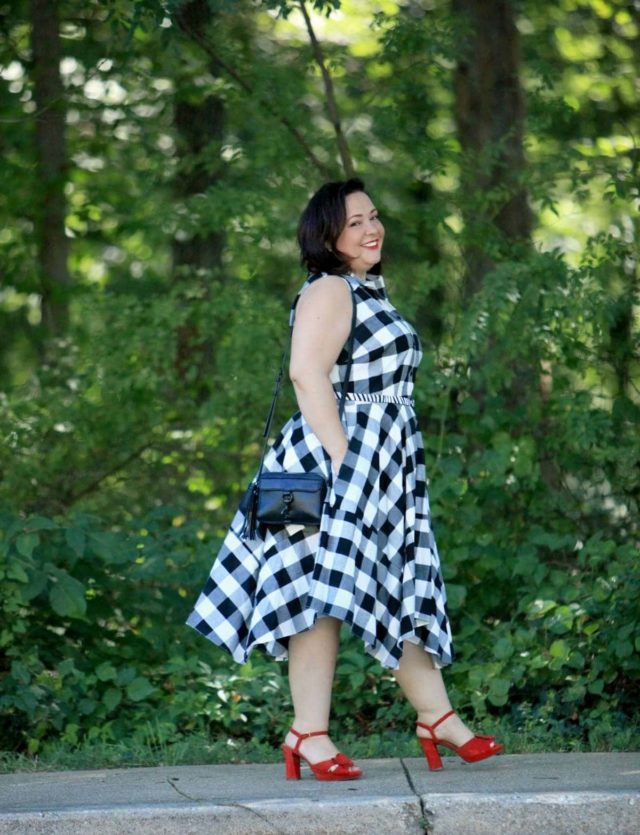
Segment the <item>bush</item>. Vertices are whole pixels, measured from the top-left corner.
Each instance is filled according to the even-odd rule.
[[[517,725],[537,723],[586,740],[602,726],[620,726],[634,716],[639,695],[638,635],[640,584],[637,562],[637,461],[639,439],[627,414],[609,408],[578,383],[596,354],[599,318],[583,312],[596,310],[597,292],[584,273],[569,271],[553,258],[535,256],[526,264],[505,266],[495,273],[457,328],[451,346],[425,358],[417,392],[431,478],[430,493],[449,596],[458,661],[446,674],[455,703],[468,717],[489,724],[501,715]],[[79,509],[27,514],[7,501],[1,518],[0,567],[2,578],[2,748],[34,754],[56,744],[113,743],[126,738],[164,746],[193,735],[277,743],[289,720],[290,708],[285,669],[257,652],[243,668],[183,626],[241,489],[235,467],[213,484],[214,470],[200,462],[221,445],[228,451],[229,435],[205,429],[184,435],[182,453],[194,466],[181,469],[179,449],[145,462],[154,474],[171,473],[171,485],[186,480],[192,495],[202,495],[213,509],[207,516],[186,498],[178,508],[163,504],[137,514],[142,494],[134,479],[135,502],[127,511],[118,495],[122,482],[110,484],[113,518]],[[345,639],[339,661],[333,713],[343,729],[355,733],[407,728],[412,718],[390,674],[363,653],[359,640]],[[37,426],[37,404],[21,404],[17,398],[5,408],[5,421],[28,407]],[[55,422],[57,382],[41,420]],[[540,367],[550,369],[553,385],[540,389]],[[240,393],[228,390],[229,422]],[[251,461],[256,451],[238,451],[239,460]],[[59,469],[64,463],[63,446],[56,451]]]

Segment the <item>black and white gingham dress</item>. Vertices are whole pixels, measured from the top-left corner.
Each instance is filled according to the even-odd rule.
[[[265,458],[265,471],[318,471],[331,481],[320,530],[291,525],[249,540],[240,538],[245,516],[238,510],[187,623],[243,664],[257,645],[278,659],[286,658],[288,637],[311,627],[319,616],[333,616],[345,622],[384,666],[397,668],[405,639],[424,646],[439,667],[452,661],[452,646],[444,586],[430,518],[422,440],[411,398],[416,371],[422,356],[418,335],[389,302],[382,276],[369,276],[363,281],[352,275],[344,276],[355,292],[357,320],[351,373],[343,421],[348,438],[348,450],[338,474],[333,478],[329,457],[299,411],[282,428]],[[348,358],[344,349],[330,375],[338,398]]]

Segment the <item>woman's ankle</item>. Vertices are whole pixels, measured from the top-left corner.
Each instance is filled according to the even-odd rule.
[[[303,717],[299,718],[294,718],[290,726],[290,729],[295,731],[299,734],[317,733],[321,732],[328,733],[328,721],[321,719],[306,719]]]
[[[450,705],[417,711],[417,721],[426,725],[431,726],[441,721],[446,722],[448,718],[447,714],[456,715]],[[443,719],[446,715],[447,719]]]
[[[419,737],[436,738],[445,740],[459,746],[464,744],[474,737],[474,734],[455,712],[450,709],[443,711],[418,711],[418,722],[423,724],[433,729],[431,734],[427,728],[416,727],[416,732]]]
[[[302,739],[292,731],[298,731],[298,728],[292,728],[286,733],[284,743],[310,762],[315,763],[333,757],[337,753],[338,749],[327,734],[315,735],[308,737],[302,732],[297,732],[302,735]]]

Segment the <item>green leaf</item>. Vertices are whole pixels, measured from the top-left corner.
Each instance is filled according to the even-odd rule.
[[[526,577],[532,575],[538,566],[538,557],[532,554],[522,553],[516,557],[513,563],[514,574]],[[539,612],[535,614],[541,614]]]
[[[584,698],[586,694],[586,687],[581,683],[574,683],[562,693],[562,700],[565,702],[581,702]]]
[[[473,397],[467,396],[457,407],[459,414],[466,415],[474,415],[478,414],[479,410],[479,404],[477,400]]]
[[[579,650],[575,650],[571,653],[569,661],[571,666],[577,669],[583,669],[585,664],[585,657]]]
[[[552,658],[565,660],[569,657],[570,647],[566,640],[560,639],[562,640],[555,640],[551,645],[549,651]]]
[[[109,662],[104,662],[98,666],[95,671],[96,675],[100,681],[104,681],[115,680],[117,676],[117,671],[115,667]]]
[[[23,587],[21,591],[22,601],[27,602],[32,600],[44,591],[48,583],[47,575],[43,571],[34,572],[32,571],[28,584]]]
[[[86,538],[85,532],[79,528],[67,528],[65,532],[65,538],[67,543],[78,557],[82,556],[85,548]]]
[[[531,617],[542,617],[554,609],[558,605],[555,601],[542,599],[539,598],[533,601],[529,606]]]
[[[633,646],[632,641],[626,640],[624,641],[618,641],[614,642],[613,647],[615,653],[620,659],[624,659],[630,657],[633,653]]]
[[[494,645],[494,654],[497,659],[504,660],[510,658],[513,653],[514,649],[512,641],[507,638],[500,638]]]
[[[58,525],[50,519],[42,516],[33,516],[28,518],[25,528],[28,532],[32,532],[40,530],[54,530],[58,528]]]
[[[126,562],[132,557],[131,548],[127,548],[122,538],[110,533],[91,533],[89,536],[89,543],[93,552],[107,563],[117,564]]]
[[[75,670],[75,665],[73,659],[66,659],[58,665],[58,673],[63,677],[69,674]]]
[[[57,575],[56,581],[50,590],[49,597],[51,605],[55,612],[61,616],[66,617],[77,618],[81,617],[85,614],[87,605],[84,586],[74,578],[60,571]]]
[[[97,704],[95,700],[89,698],[85,698],[80,700],[78,704],[78,708],[81,713],[85,715],[90,715],[96,710]]]
[[[7,578],[15,580],[22,583],[28,583],[29,578],[23,566],[18,561],[12,561],[7,569]]]
[[[109,687],[103,695],[102,700],[106,707],[110,710],[115,709],[121,702],[122,698],[122,694],[120,689],[113,687]]]
[[[145,677],[138,676],[128,684],[126,690],[128,698],[134,701],[142,701],[154,692],[155,688],[151,682]]]
[[[19,661],[13,661],[11,665],[11,674],[20,684],[25,685],[31,681],[31,673],[26,665]]]
[[[25,557],[30,558],[34,549],[39,544],[40,539],[37,533],[23,533],[18,536],[16,540],[16,547],[19,553]]]
[[[134,667],[130,666],[126,666],[118,669],[116,679],[116,684],[123,686],[128,684],[133,681],[136,675],[136,671]]]
[[[509,691],[511,686],[508,680],[499,678],[495,678],[491,680],[489,692],[487,698],[494,706],[502,706],[507,703]]]
[[[468,480],[461,478],[452,481],[451,486],[452,491],[456,496],[460,497],[464,496],[467,492],[468,488]]]
[[[466,599],[467,594],[467,590],[464,585],[453,583],[447,583],[446,590],[447,588],[448,605],[454,610],[461,609]]]
[[[635,622],[631,622],[621,627],[617,630],[617,636],[619,640],[625,640],[637,632],[637,626]]]

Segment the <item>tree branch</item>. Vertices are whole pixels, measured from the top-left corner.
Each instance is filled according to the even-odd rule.
[[[61,503],[64,508],[69,508],[79,500],[95,492],[105,480],[112,476],[119,471],[124,469],[135,460],[141,456],[143,452],[153,446],[153,441],[148,441],[143,444],[130,453],[124,460],[120,461],[95,478],[95,479],[75,493],[65,496]]]
[[[249,83],[230,65],[217,54],[209,40],[203,35],[179,19],[178,24],[181,30],[185,34],[201,47],[205,53],[214,64],[225,72],[250,96],[255,95],[254,91]],[[265,97],[257,97],[258,102],[267,112],[281,123],[286,128],[303,150],[305,154],[321,175],[326,178],[330,176],[330,172],[323,162],[319,159],[300,131],[287,117],[280,114]]]
[[[334,129],[336,140],[346,178],[353,177],[355,172],[353,162],[348,144],[342,129],[334,91],[333,81],[326,65],[322,48],[315,34],[304,0],[299,0],[299,5],[303,15],[313,51],[314,58],[320,69],[325,90],[326,100],[329,117]]]

